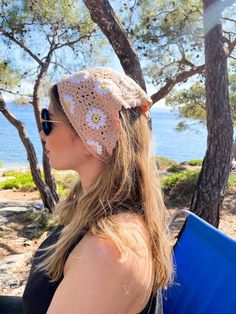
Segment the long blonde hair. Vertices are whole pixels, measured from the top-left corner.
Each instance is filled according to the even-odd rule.
[[[137,108],[133,109],[122,109],[120,113],[121,127],[121,132],[112,156],[99,177],[88,193],[84,194],[80,182],[76,183],[66,198],[56,205],[56,211],[60,221],[64,226],[57,243],[47,249],[48,257],[38,265],[53,281],[59,280],[63,274],[63,270],[69,248],[79,235],[88,233],[112,240],[118,248],[123,258],[131,251],[129,235],[122,233],[113,218],[116,213],[127,212],[135,213],[143,218],[148,236],[153,259],[154,275],[154,290],[160,287],[165,287],[171,279],[172,271],[172,255],[168,229],[166,225],[166,210],[163,201],[160,186],[156,162],[150,151],[151,137],[149,122],[146,116]],[[69,123],[60,106],[56,86],[51,90],[51,101],[56,114],[60,115],[66,123]]]

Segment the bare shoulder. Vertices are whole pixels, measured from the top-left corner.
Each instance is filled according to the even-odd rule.
[[[83,260],[89,263],[94,263],[94,269],[99,266],[100,272],[103,266],[106,270],[109,265],[114,268],[118,268],[123,271],[134,272],[136,264],[140,271],[143,262],[144,266],[150,258],[151,253],[150,252],[148,237],[146,228],[142,218],[135,214],[121,213],[123,214],[114,215],[112,219],[117,227],[117,236],[128,246],[130,254],[127,254],[125,259],[121,259],[121,255],[118,244],[108,238],[91,235],[85,235],[83,238],[71,253],[68,259],[68,262],[64,270],[67,271],[68,267],[73,267],[76,263],[77,259]]]
[[[136,313],[140,312],[147,302],[151,293],[152,285],[152,265],[145,240],[145,227],[138,217],[132,217],[129,215],[121,214],[113,218],[121,232],[126,236],[131,233],[134,238],[141,237],[144,245],[136,244],[131,238],[131,245],[132,251],[137,250],[138,254],[130,252],[125,259],[121,259],[120,251],[116,243],[109,239],[91,235],[86,235],[73,250],[67,260],[64,270],[64,278],[57,290],[52,301],[48,314],[63,313],[62,309],[64,308],[66,313],[70,312],[71,314],[80,312],[83,313]]]
[[[85,235],[78,245],[73,250],[68,258],[68,269],[75,267],[78,261],[83,261],[90,264],[95,264],[92,266],[103,267],[105,264],[106,268],[110,263],[112,264],[119,259],[119,252],[117,248],[112,241],[101,237],[90,235]],[[65,272],[67,269],[65,266]]]

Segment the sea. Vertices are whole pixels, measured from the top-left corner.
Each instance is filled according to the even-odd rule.
[[[206,126],[202,124],[196,123],[196,121],[191,119],[185,119],[185,122],[190,126],[187,130],[179,132],[176,129],[177,125],[180,120],[178,112],[174,111],[167,107],[156,107],[151,110],[152,121],[153,139],[154,154],[157,156],[163,156],[177,161],[182,162],[194,159],[203,159],[206,149],[207,135]],[[13,166],[27,166],[28,162],[27,158],[26,151],[20,139],[17,131],[15,127],[11,125],[0,111],[0,160],[4,167]],[[38,159],[40,165],[42,162],[42,145],[37,130],[32,107],[27,105],[19,105],[11,103],[7,103],[7,106],[10,112],[18,119],[24,123],[26,133],[34,145]]]

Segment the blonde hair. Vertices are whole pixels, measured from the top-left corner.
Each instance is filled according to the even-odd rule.
[[[125,258],[132,250],[132,236],[122,230],[113,218],[117,214],[124,212],[137,214],[143,218],[151,249],[155,277],[153,290],[167,285],[172,276],[172,255],[168,229],[166,225],[166,210],[163,201],[155,158],[150,153],[151,133],[147,117],[137,108],[132,109],[122,109],[120,113],[121,127],[121,132],[112,156],[97,180],[88,193],[84,194],[80,182],[76,183],[66,198],[56,205],[56,211],[60,221],[64,226],[57,243],[47,248],[47,258],[37,266],[46,272],[53,282],[57,280],[63,275],[63,270],[69,248],[79,235],[88,233],[112,240],[120,251],[121,258]],[[51,93],[51,100],[56,113],[61,115],[62,111],[55,95],[55,86]]]

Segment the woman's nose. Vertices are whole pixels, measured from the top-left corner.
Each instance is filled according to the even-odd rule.
[[[44,132],[42,131],[44,130],[40,131],[40,134],[39,132],[41,140],[44,142],[46,142],[46,136]]]

